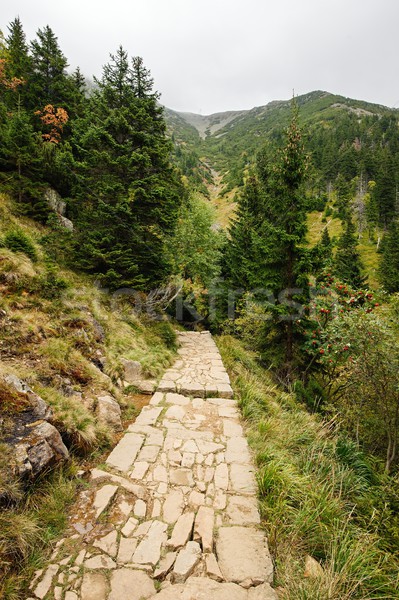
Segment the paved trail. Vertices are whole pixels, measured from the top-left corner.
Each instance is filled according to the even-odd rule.
[[[271,586],[273,568],[264,535],[260,529],[252,461],[228,378],[216,346],[210,333],[180,333],[179,360],[167,371],[149,405],[144,408],[106,460],[106,467],[92,470],[90,488],[81,494],[76,513],[71,518],[70,536],[59,542],[48,568],[38,574],[31,587],[34,598],[62,600],[162,600],[276,600],[277,596]]]

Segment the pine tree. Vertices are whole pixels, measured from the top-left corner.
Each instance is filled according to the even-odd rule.
[[[15,109],[18,102],[22,102],[22,106],[25,106],[28,87],[32,68],[32,64],[25,35],[22,24],[18,16],[8,27],[9,31],[9,35],[6,39],[7,50],[6,75],[9,80],[15,78],[21,81],[22,85],[18,86],[18,91],[17,95],[12,89],[8,91],[6,102],[10,108]]]
[[[338,241],[337,251],[335,258],[335,273],[338,279],[349,284],[356,289],[361,287],[365,284],[366,279],[362,274],[363,267],[361,261],[359,253],[357,249],[357,242],[355,234],[355,227],[351,215],[348,216],[344,225],[344,230]]]
[[[399,292],[399,223],[397,219],[394,219],[391,223],[387,233],[385,235],[381,247],[382,256],[379,271],[379,277],[382,284],[387,291],[391,293]]]

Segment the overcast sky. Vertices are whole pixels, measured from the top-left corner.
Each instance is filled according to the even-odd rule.
[[[109,56],[121,43],[131,56],[140,55],[155,79],[155,88],[162,93],[162,102],[172,109],[207,114],[220,111],[252,108],[274,100],[291,98],[293,88],[298,95],[318,89],[391,106],[399,106],[398,46],[399,0],[68,0],[64,3],[56,0],[0,0],[0,29],[7,34],[7,25],[15,16],[20,15],[28,39],[32,39],[37,29],[48,24],[58,37],[60,46],[74,69],[78,64],[87,76],[99,75]]]

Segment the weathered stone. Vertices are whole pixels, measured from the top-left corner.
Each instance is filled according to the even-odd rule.
[[[273,576],[273,567],[268,550],[266,540],[264,534],[260,530],[244,527],[221,527],[218,532],[216,544],[216,548],[219,566],[226,581],[239,583],[251,580],[258,585],[264,582],[271,583]]]
[[[135,529],[138,523],[137,519],[133,517],[130,517],[124,526],[121,530],[122,535],[126,537],[130,537]]]
[[[253,587],[248,588],[248,600],[278,600],[278,596],[274,589],[267,583],[266,583]]]
[[[309,555],[307,555],[305,560],[305,564],[304,577],[313,579],[323,577],[324,573],[323,568],[319,562]]]
[[[171,484],[176,485],[192,487],[194,484],[193,476],[191,471],[187,469],[174,469],[170,471],[170,480]]]
[[[167,404],[177,405],[184,406],[188,405],[190,402],[189,398],[180,394],[172,393],[167,393],[165,397],[165,400]]]
[[[144,518],[146,515],[147,506],[145,502],[140,499],[135,502],[133,510],[134,515],[139,518]]]
[[[201,506],[195,518],[194,531],[194,540],[201,542],[203,553],[213,553],[213,540],[214,518],[214,511],[212,508]]]
[[[173,582],[178,583],[184,583],[186,580],[192,573],[195,567],[201,561],[201,549],[198,543],[191,540],[178,554],[173,568],[172,577]]]
[[[223,435],[227,437],[242,437],[243,435],[243,430],[241,425],[237,422],[231,419],[224,419],[223,422]]]
[[[114,530],[108,534],[96,540],[93,544],[93,546],[97,547],[112,557],[115,557],[117,553],[117,532]]]
[[[97,555],[85,561],[84,566],[88,569],[106,569],[108,570],[116,568],[116,564],[109,556],[103,555]]]
[[[177,554],[176,552],[168,552],[164,558],[160,562],[159,567],[155,571],[153,575],[155,579],[163,580],[172,568],[176,558]]]
[[[234,525],[245,525],[260,524],[260,517],[256,499],[252,497],[238,496],[231,496],[228,500],[226,514],[230,523]]]
[[[224,580],[217,561],[215,554],[211,553],[212,554],[207,554],[205,558],[206,562],[206,572],[208,577],[216,581],[220,582]]]
[[[84,574],[81,589],[80,595],[82,600],[106,600],[108,593],[108,585],[106,577],[101,573],[92,573],[88,572]]]
[[[174,405],[169,408],[166,412],[165,417],[172,420],[182,421],[185,416],[186,412],[183,407],[178,405]]]
[[[223,463],[217,465],[215,470],[214,481],[216,489],[224,490],[228,490],[229,478],[229,473],[227,464]]]
[[[192,512],[187,512],[180,516],[174,527],[171,538],[168,540],[167,545],[174,550],[181,548],[186,544],[189,539],[190,539],[193,527],[195,514]]]
[[[86,550],[84,549],[82,549],[78,554],[74,562],[74,565],[79,567],[83,562],[86,554]]]
[[[145,600],[155,594],[155,587],[153,582],[147,574],[142,571],[123,568],[113,571],[110,582],[111,588],[111,592],[109,596],[109,600],[119,600],[127,598],[130,600]]]
[[[252,462],[248,447],[248,444],[245,438],[241,437],[233,437],[228,439],[226,451],[225,456],[226,463],[251,464]]]
[[[75,592],[71,591],[67,591],[65,594],[65,600],[78,600],[78,596]]]
[[[141,486],[132,483],[128,481],[123,477],[118,476],[108,472],[98,469],[91,469],[91,476],[92,480],[107,479],[121,486],[126,490],[130,492],[136,496],[140,498],[145,498],[145,489]]]
[[[54,595],[54,600],[62,600],[63,590],[63,588],[59,586],[55,586],[54,589],[53,593]]]
[[[164,503],[163,508],[163,518],[166,523],[170,524],[174,524],[178,520],[181,515],[183,511],[184,505],[184,495],[180,489],[176,489],[171,491],[167,496]]]
[[[130,503],[125,501],[126,500],[122,500],[118,505],[118,510],[126,517],[131,513],[132,507]]]
[[[102,513],[108,507],[115,495],[118,489],[118,487],[114,485],[105,485],[96,492],[93,502],[93,506],[95,510],[95,518],[97,519]]]
[[[162,482],[167,483],[168,481],[168,473],[166,469],[163,465],[157,465],[154,470],[153,473],[153,477],[154,481]]]
[[[194,453],[194,454],[199,452],[198,446],[196,442],[192,440],[189,440],[184,443],[182,449],[180,450],[184,453]]]
[[[192,506],[195,508],[199,506],[201,506],[205,504],[205,495],[195,490],[193,490],[190,494],[188,502],[190,503],[188,504]]]
[[[68,460],[69,456],[69,452],[63,442],[59,432],[54,426],[44,421],[25,429],[24,435],[22,441],[15,445],[13,452],[19,476],[24,477],[31,475],[35,476],[58,461]]]
[[[114,398],[108,395],[104,396],[97,397],[97,414],[99,421],[100,421],[111,427],[115,430],[118,431],[122,430],[121,413],[121,409],[119,405]]]
[[[142,537],[147,534],[151,526],[152,522],[153,521],[145,521],[138,526],[134,533],[134,537]]]
[[[167,528],[167,525],[159,521],[153,521],[147,535],[143,539],[138,546],[133,557],[133,562],[139,564],[147,564],[156,565],[160,558],[162,544],[166,541],[167,537],[165,533]]]
[[[45,597],[49,590],[52,584],[54,578],[57,574],[59,570],[59,566],[52,563],[47,569],[44,576],[40,582],[37,586],[34,591],[35,596],[41,600]]]
[[[120,541],[118,553],[117,558],[117,562],[124,564],[132,562],[133,556],[135,551],[137,547],[138,541],[136,538],[126,538],[122,537]]]
[[[138,456],[138,461],[142,461],[152,463],[154,463],[156,460],[160,450],[160,446],[155,446],[145,445],[141,450]]]
[[[203,440],[198,440],[197,445],[200,453],[204,455],[217,452],[219,450],[223,450],[224,446],[221,444],[216,443]]]
[[[241,600],[247,600],[247,591],[238,585],[231,583],[219,583],[210,579],[202,577],[189,577],[184,584],[172,585],[160,591],[157,595],[152,597],[151,600]]]
[[[126,433],[108,457],[106,461],[108,465],[117,469],[123,472],[127,472],[135,460],[144,440],[144,437],[140,435],[131,433]]]
[[[152,406],[157,406],[162,402],[164,398],[164,394],[161,394],[163,393],[157,391],[157,392],[154,393],[151,399],[149,404]]]
[[[141,410],[141,412],[136,420],[136,425],[155,425],[158,418],[162,411],[162,406],[145,406]]]
[[[254,469],[247,465],[242,465],[234,463],[230,466],[230,489],[235,492],[238,492],[244,494],[256,494],[256,483],[255,478],[253,473]]]
[[[126,359],[121,357],[121,362],[124,368],[124,372],[123,377],[124,381],[130,384],[134,384],[141,380],[143,376],[142,371],[142,367],[140,362]]]

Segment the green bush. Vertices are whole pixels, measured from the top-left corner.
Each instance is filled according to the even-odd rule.
[[[21,252],[30,258],[33,262],[37,260],[37,255],[36,250],[33,244],[30,239],[23,231],[19,229],[9,231],[5,236],[4,241],[4,246],[14,252]]]
[[[168,349],[175,350],[177,347],[177,342],[176,335],[175,331],[172,326],[168,321],[162,321],[157,323],[153,326],[154,332],[164,343]]]

